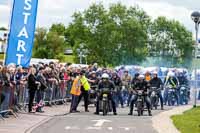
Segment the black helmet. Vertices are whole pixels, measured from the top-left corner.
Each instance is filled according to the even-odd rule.
[[[135,78],[139,76],[140,74],[139,73],[135,73]]]

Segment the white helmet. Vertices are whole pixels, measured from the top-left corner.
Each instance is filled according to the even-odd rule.
[[[168,76],[170,77],[174,77],[176,75],[172,72],[168,72]]]
[[[102,74],[102,79],[109,79],[109,75],[107,73],[103,73],[105,74]]]
[[[152,75],[153,74],[154,75],[158,75],[158,72],[157,71],[153,71]]]
[[[145,78],[144,75],[140,74],[138,78],[140,79],[144,79]]]

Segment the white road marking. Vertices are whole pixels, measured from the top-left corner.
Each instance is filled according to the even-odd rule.
[[[108,130],[113,130],[113,128],[112,127],[108,127]]]
[[[67,126],[64,128],[67,130],[71,129],[71,127]]]
[[[79,130],[81,128],[75,127],[66,126],[65,129],[68,130]]]
[[[93,125],[96,127],[100,127],[106,122],[111,122],[113,121],[102,119],[98,120],[91,120],[97,122],[97,123]]]
[[[131,129],[128,127],[118,127],[120,128],[126,130],[124,131],[129,131]]]
[[[87,128],[85,129],[87,130],[101,130],[101,127],[89,127]]]

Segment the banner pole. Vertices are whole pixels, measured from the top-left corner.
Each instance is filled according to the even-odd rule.
[[[14,4],[14,0],[8,0],[8,3],[10,11],[9,17],[8,30],[6,41],[5,45],[6,44],[4,51],[4,56],[3,65],[5,65],[6,56],[8,44],[9,37],[10,31],[10,27],[12,19],[12,13],[14,6],[13,2]]]

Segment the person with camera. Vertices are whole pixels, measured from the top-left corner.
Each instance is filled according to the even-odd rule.
[[[36,93],[37,97],[36,101],[38,105],[37,110],[36,108],[36,112],[44,113],[43,112],[45,111],[42,111],[42,106],[43,102],[42,104],[44,97],[44,93],[45,89],[49,88],[48,87],[47,85],[46,78],[44,76],[44,67],[40,67],[39,70],[38,74],[37,75],[37,80],[40,84],[40,85]]]

